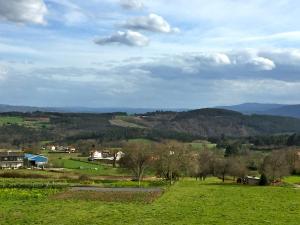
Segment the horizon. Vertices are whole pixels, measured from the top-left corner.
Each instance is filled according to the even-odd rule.
[[[77,0],[0,0],[0,95],[6,97],[2,99],[2,104],[39,107],[128,108],[160,108],[171,109],[182,108],[190,109],[237,105],[245,103],[299,104],[300,86],[300,25],[297,21],[300,17],[300,3],[289,0],[274,2],[254,0],[246,4],[242,1],[223,0],[203,1],[192,1],[187,4],[182,0],[174,0],[171,5],[165,0],[96,0],[85,2]]]

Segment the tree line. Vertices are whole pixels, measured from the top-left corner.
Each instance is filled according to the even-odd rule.
[[[172,183],[181,177],[194,177],[197,179],[204,180],[209,176],[215,176],[220,178],[223,182],[227,179],[237,180],[239,178],[244,178],[249,175],[263,176],[264,184],[275,182],[292,173],[300,173],[300,160],[298,151],[294,149],[282,150],[277,150],[267,154],[258,152],[248,151],[241,155],[226,155],[224,150],[218,149],[204,149],[200,151],[196,151],[188,144],[175,141],[171,141],[167,140],[159,143],[155,142],[128,142],[124,144],[123,149],[125,155],[120,162],[120,166],[131,170],[136,180],[141,181],[146,173],[153,172],[158,176]]]

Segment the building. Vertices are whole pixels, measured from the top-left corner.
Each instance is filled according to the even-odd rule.
[[[48,162],[48,158],[42,155],[25,154],[24,159],[24,164],[28,167],[44,167]]]
[[[55,146],[53,145],[47,148],[52,152],[59,153],[74,153],[76,152],[76,148],[75,147],[65,146]]]
[[[246,183],[244,184],[255,185],[259,185],[260,181],[260,179],[261,178],[257,177],[248,176],[246,177],[244,182]]]
[[[101,160],[105,160],[114,161],[114,160],[119,161],[122,157],[124,154],[123,152],[119,151],[116,153],[112,153],[108,150],[100,151],[95,150],[97,151],[92,151],[90,154],[89,161]]]
[[[12,151],[8,151],[4,152],[0,152],[0,168],[5,169],[5,168],[16,169],[24,166],[24,153],[20,152]]]

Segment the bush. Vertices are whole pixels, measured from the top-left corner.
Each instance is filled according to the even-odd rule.
[[[262,174],[260,180],[259,185],[261,186],[265,186],[269,184],[268,180],[265,174]]]

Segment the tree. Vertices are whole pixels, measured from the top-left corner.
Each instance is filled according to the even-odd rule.
[[[265,174],[270,181],[274,181],[277,179],[282,179],[282,177],[290,174],[290,168],[286,159],[285,153],[282,151],[273,151],[272,153],[265,157],[263,164],[262,173],[263,174]]]
[[[226,146],[225,153],[225,157],[234,156],[232,155],[237,155],[239,153],[240,147],[237,143],[233,143],[235,144],[228,144],[230,145]]]
[[[266,175],[264,174],[262,174],[260,179],[259,184],[260,186],[264,186],[268,185],[268,179]]]
[[[198,163],[197,172],[196,176],[203,180],[205,180],[208,175],[213,174],[213,170],[214,164],[215,156],[214,152],[208,149],[205,149],[199,153],[198,159]]]
[[[175,141],[165,141],[162,143],[160,143],[156,145],[156,156],[155,167],[159,175],[170,181],[170,185],[171,183],[172,185],[173,179],[177,179],[180,175],[180,174],[185,172],[186,170],[188,153],[187,148],[185,145],[179,142]]]
[[[248,170],[246,166],[245,161],[240,157],[231,157],[227,159],[228,161],[228,175],[232,176],[234,180],[238,177],[241,178],[245,177],[247,175],[248,171]]]
[[[220,157],[219,157],[215,159],[214,164],[214,175],[219,177],[221,178],[224,183],[225,181],[225,176],[228,175],[230,167],[229,161],[228,158]]]
[[[138,181],[140,186],[142,180],[146,169],[150,166],[154,159],[154,156],[153,143],[137,142],[132,142],[130,143],[126,143],[123,149],[124,155],[121,159],[120,161],[120,165],[131,170]]]

